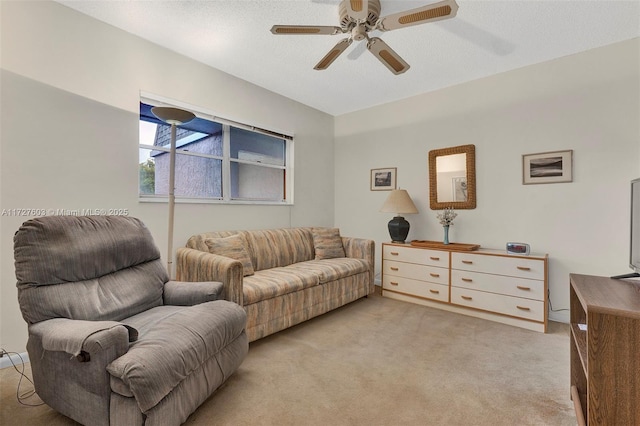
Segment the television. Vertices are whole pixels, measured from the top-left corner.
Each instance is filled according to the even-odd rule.
[[[630,233],[629,266],[634,272],[612,277],[618,279],[640,277],[640,178],[631,181],[631,192]]]

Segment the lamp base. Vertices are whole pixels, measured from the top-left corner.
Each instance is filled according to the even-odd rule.
[[[388,222],[388,227],[389,233],[393,243],[405,243],[405,241],[409,232],[410,226],[409,222],[403,218],[405,217],[397,216]]]

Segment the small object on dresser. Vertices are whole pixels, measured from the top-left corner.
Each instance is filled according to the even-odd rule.
[[[444,240],[443,244],[448,245],[449,243],[448,233],[449,231],[449,227],[453,225],[453,220],[457,215],[452,207],[447,207],[442,212],[437,214],[437,218],[439,219],[441,225],[443,225],[444,233]]]
[[[506,248],[507,253],[512,254],[529,255],[530,253],[530,248],[529,244],[526,243],[508,242],[507,241]]]
[[[478,250],[481,246],[478,244],[454,243],[450,243],[446,245],[442,242],[438,241],[418,240],[412,240],[410,243],[411,246],[415,246],[428,248],[435,249],[442,249],[460,251],[469,251]]]

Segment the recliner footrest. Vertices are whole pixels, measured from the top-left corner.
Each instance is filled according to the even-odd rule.
[[[246,313],[238,304],[222,300],[209,302],[189,307],[175,306],[160,306],[122,321],[136,328],[139,332],[139,339],[131,345],[128,352],[111,363],[106,369],[114,377],[111,381],[112,390],[124,396],[134,396],[142,412],[151,409],[175,387],[201,365],[237,338],[242,332],[246,323]]]

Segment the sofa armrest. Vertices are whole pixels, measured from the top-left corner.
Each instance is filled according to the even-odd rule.
[[[223,284],[216,281],[196,282],[170,281],[165,284],[163,292],[163,300],[165,305],[187,306],[191,306],[211,301],[217,300],[224,293]]]
[[[181,281],[193,282],[208,281],[217,281],[222,283],[224,291],[222,297],[225,299],[243,306],[243,293],[242,289],[243,275],[243,270],[242,263],[236,260],[223,256],[184,247],[180,247],[176,251],[177,261],[176,280]]]
[[[129,342],[137,340],[138,332],[134,328],[114,321],[93,321],[75,320],[64,318],[56,318],[29,325],[29,333],[36,336],[41,342],[43,350],[65,352],[76,357],[80,361],[90,361],[91,355],[108,351],[113,347],[117,348],[114,353],[116,358],[127,352]]]
[[[375,289],[374,281],[375,273],[375,241],[368,239],[357,238],[351,237],[342,237],[343,246],[344,248],[346,257],[363,259],[369,262],[369,270],[370,280],[369,294],[373,293]]]
[[[344,248],[346,257],[364,259],[370,261],[373,268],[374,255],[375,253],[375,242],[372,240],[359,238],[347,237],[342,237],[343,246]]]

